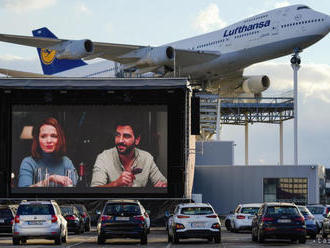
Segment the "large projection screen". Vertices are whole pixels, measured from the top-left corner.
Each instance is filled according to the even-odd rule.
[[[27,194],[46,193],[76,193],[80,194],[107,193],[131,194],[138,193],[154,193],[167,194],[168,162],[168,105],[96,105],[89,104],[71,105],[65,104],[12,104],[11,109],[11,174],[14,179],[10,185],[11,193]]]

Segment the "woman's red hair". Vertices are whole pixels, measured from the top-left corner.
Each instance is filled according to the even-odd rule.
[[[50,125],[54,127],[56,129],[58,137],[58,142],[55,148],[54,152],[56,157],[59,158],[66,154],[66,142],[64,133],[62,128],[56,119],[52,117],[49,117],[41,122],[38,126],[33,128],[32,136],[33,136],[32,148],[31,149],[32,157],[36,159],[41,159],[42,157],[42,152],[39,141],[40,128],[44,125]]]

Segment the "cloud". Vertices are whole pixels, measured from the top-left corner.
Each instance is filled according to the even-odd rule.
[[[282,1],[280,2],[276,2],[274,5],[275,8],[279,8],[288,6],[291,4],[287,1]]]
[[[43,9],[51,6],[55,4],[56,2],[56,0],[0,0],[0,4],[5,8],[11,11],[13,11],[17,13],[27,12],[35,10]]]
[[[88,14],[88,15],[92,14],[92,11],[83,3],[79,3],[76,7],[77,12],[81,13],[82,14]]]
[[[324,64],[303,64],[298,72],[298,91],[306,97],[313,97],[323,101],[323,102],[330,103],[330,65]],[[265,74],[269,76],[271,80],[271,84],[270,91],[287,91],[293,89],[293,71],[289,63],[269,62],[262,63],[256,64],[247,68],[244,74],[249,75],[256,75]]]
[[[197,18],[194,23],[195,28],[204,32],[208,32],[225,27],[226,26],[226,22],[225,22],[220,18],[219,13],[219,9],[217,5],[213,3],[211,3],[203,10],[201,10]]]

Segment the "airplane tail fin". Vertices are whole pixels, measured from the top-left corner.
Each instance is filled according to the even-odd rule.
[[[53,50],[37,48],[38,53],[41,64],[42,65],[43,73],[47,75],[52,75],[56,73],[62,72],[73,68],[85,65],[87,64],[82,60],[80,59],[75,60],[61,59],[57,59],[55,55],[57,53]],[[43,28],[37,29],[32,31],[34,37],[41,37],[52,38],[57,39],[57,38],[48,28],[44,27]]]

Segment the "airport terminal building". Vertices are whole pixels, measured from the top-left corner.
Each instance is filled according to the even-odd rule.
[[[233,142],[223,142],[216,141],[212,142],[198,142],[196,146],[196,161],[194,181],[193,194],[202,194],[202,201],[211,203],[219,214],[226,214],[234,210],[239,203],[252,203],[278,201],[292,202],[303,205],[308,204],[323,203],[326,201],[325,174],[325,167],[321,165],[243,165],[233,165]]]

